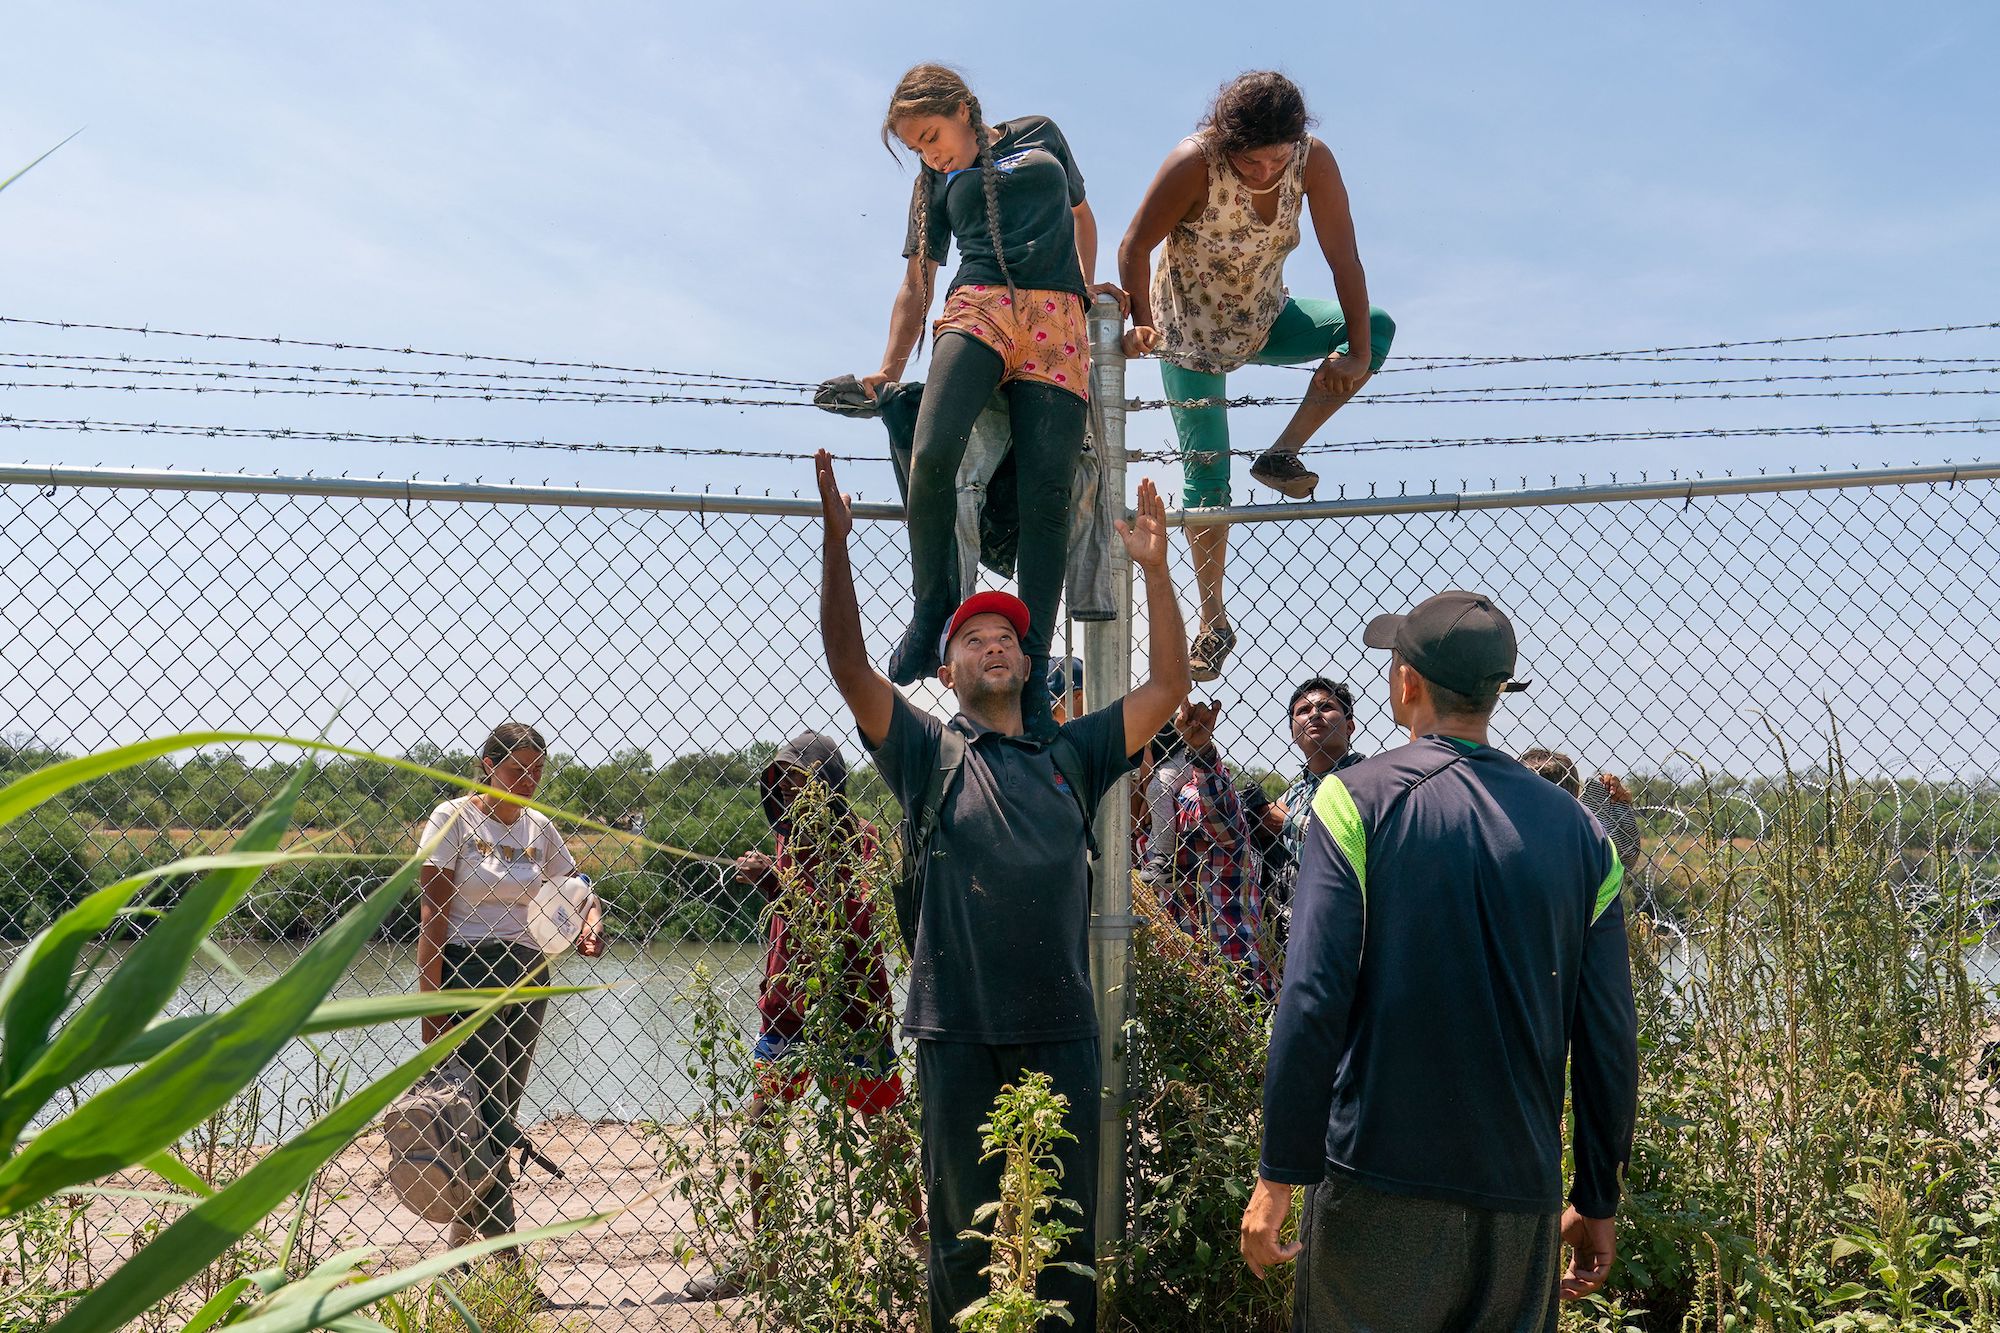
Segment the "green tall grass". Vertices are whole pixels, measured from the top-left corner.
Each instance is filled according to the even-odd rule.
[[[1633,950],[1643,1066],[1639,1128],[1620,1228],[1621,1260],[1605,1299],[1581,1325],[1593,1328],[2000,1328],[2000,1144],[1992,1089],[1976,1069],[1996,1011],[1969,971],[1967,953],[1980,939],[1979,898],[1968,871],[1947,857],[1932,861],[1934,880],[1912,879],[1903,856],[1906,840],[1943,846],[1951,833],[1882,820],[1875,789],[1850,778],[1836,734],[1812,783],[1792,772],[1774,789],[1763,839],[1729,839],[1719,791],[1705,802],[1705,842],[1679,873],[1702,881],[1680,886],[1685,938],[1634,919]]]

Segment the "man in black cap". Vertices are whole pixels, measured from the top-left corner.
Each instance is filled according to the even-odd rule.
[[[922,874],[914,918],[900,923],[913,943],[904,1032],[915,1040],[929,1237],[930,1328],[947,1331],[963,1308],[990,1292],[987,1244],[964,1238],[977,1209],[1000,1198],[1001,1159],[983,1156],[981,1129],[1000,1090],[1030,1072],[1044,1072],[1069,1103],[1063,1124],[1075,1138],[1055,1145],[1063,1194],[1083,1211],[1060,1219],[1076,1227],[1043,1271],[1039,1296],[1065,1302],[1070,1324],[1049,1316],[1043,1328],[1096,1329],[1095,1282],[1065,1265],[1092,1265],[1100,1093],[1098,1033],[1088,966],[1089,886],[1087,820],[1190,688],[1186,640],[1168,568],[1165,509],[1151,481],[1139,485],[1136,522],[1115,526],[1143,576],[1149,619],[1150,678],[1113,704],[1067,722],[1050,737],[1023,727],[1023,687],[1029,683],[1029,608],[1004,591],[978,592],[961,604],[945,629],[938,678],[955,696],[960,712],[947,723],[915,708],[868,661],[846,545],[853,517],[824,451],[816,463],[824,520],[822,634],[831,672],[886,783],[909,814],[934,803],[936,822],[914,853]]]
[[[1260,1176],[1242,1222],[1242,1253],[1255,1271],[1299,1256],[1294,1329],[1555,1330],[1558,1302],[1595,1292],[1611,1269],[1615,1212],[1636,1110],[1636,1026],[1620,890],[1623,869],[1601,826],[1573,799],[1488,743],[1488,721],[1501,693],[1517,689],[1515,631],[1484,595],[1451,590],[1366,626],[1364,644],[1388,650],[1391,712],[1411,742],[1329,776],[1315,793],[1294,903],[1291,945],[1266,1075]],[[1575,1177],[1562,1213],[1564,1072],[1572,1079]],[[1277,1243],[1296,1185],[1307,1186],[1298,1244]]]

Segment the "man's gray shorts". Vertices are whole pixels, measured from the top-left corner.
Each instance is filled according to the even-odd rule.
[[[1331,1170],[1325,1183],[1306,1189],[1300,1224],[1303,1249],[1298,1265],[1293,1333],[1553,1333],[1558,1323],[1559,1216],[1552,1214],[1507,1213],[1379,1192]]]

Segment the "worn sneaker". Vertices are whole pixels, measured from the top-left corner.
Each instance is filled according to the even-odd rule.
[[[683,1285],[683,1299],[692,1302],[718,1301],[735,1299],[744,1295],[750,1276],[747,1263],[733,1263],[724,1270],[692,1278]]]
[[[1236,645],[1237,640],[1232,628],[1226,623],[1219,623],[1200,632],[1192,641],[1189,656],[1191,678],[1197,682],[1210,682],[1219,678],[1223,664]]]
[[[1301,499],[1310,497],[1319,482],[1319,475],[1305,468],[1295,453],[1266,449],[1253,463],[1249,473],[1253,480],[1290,498]]]

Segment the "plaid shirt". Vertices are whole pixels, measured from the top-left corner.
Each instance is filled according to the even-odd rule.
[[[1295,868],[1302,853],[1311,804],[1326,774],[1338,772],[1360,761],[1365,756],[1350,750],[1334,763],[1326,773],[1315,773],[1306,768],[1285,794],[1286,817],[1281,837],[1291,856],[1291,864]]]
[[[1257,943],[1263,914],[1259,859],[1251,845],[1247,819],[1227,768],[1216,755],[1194,756],[1184,751],[1160,765],[1153,779],[1159,801],[1171,801],[1171,848],[1150,845],[1169,830],[1159,827],[1167,806],[1156,802],[1152,832],[1140,836],[1140,856],[1175,922],[1192,937],[1206,934],[1267,999],[1274,994],[1271,978]]]

